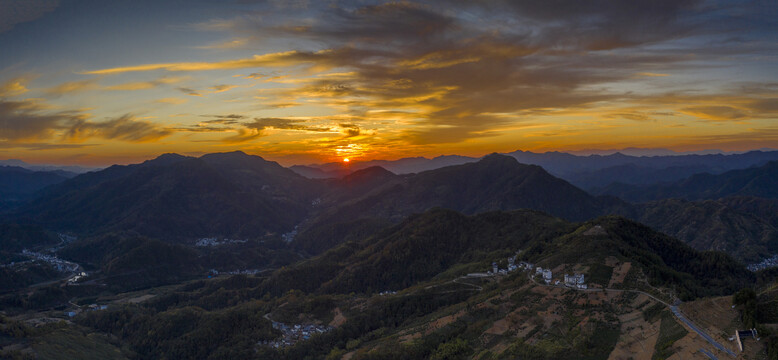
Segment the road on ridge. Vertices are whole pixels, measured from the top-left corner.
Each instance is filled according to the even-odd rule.
[[[716,341],[701,329],[699,328],[683,315],[677,307],[669,304],[645,292],[638,290],[610,289],[606,288],[600,289],[580,289],[557,285],[548,285],[539,283],[529,274],[528,276],[536,285],[561,288],[587,292],[605,291],[618,292],[629,292],[642,294],[664,305],[670,309],[676,317],[716,348],[724,352],[733,357],[737,357],[737,355],[733,352]],[[714,356],[704,353],[713,359],[719,360]]]

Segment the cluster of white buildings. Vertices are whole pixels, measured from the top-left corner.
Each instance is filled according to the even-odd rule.
[[[67,261],[56,257],[51,255],[40,253],[34,252],[24,249],[22,252],[22,254],[31,258],[35,260],[48,263],[50,265],[60,272],[74,272],[78,270],[80,266],[78,264]]]
[[[506,275],[517,270],[530,271],[533,269],[533,264],[525,262],[520,262],[516,263],[518,252],[517,255],[508,258],[508,265],[507,269],[500,269],[496,261],[492,263],[492,269],[484,273],[470,273],[466,275],[469,277],[486,277],[498,275]]]
[[[517,265],[516,261],[517,255],[508,258],[508,265],[507,269],[499,269],[498,264],[495,262],[492,263],[492,270],[486,273],[488,275],[506,275],[511,272],[518,270],[531,270],[533,265],[525,262],[519,262]]]
[[[299,225],[296,225],[293,230],[287,233],[282,234],[282,238],[284,242],[289,243],[291,243],[294,239],[298,233],[298,231]]]
[[[549,269],[545,269],[541,267],[536,267],[535,271],[536,275],[540,275],[543,279],[546,284],[550,284],[552,280],[552,271]]]
[[[67,280],[67,285],[75,285],[84,278],[87,277],[87,273],[82,271],[73,276]]]
[[[498,275],[506,275],[511,272],[519,270],[532,272],[534,270],[535,276],[540,276],[547,285],[552,284],[553,278],[553,273],[551,269],[544,268],[539,266],[537,267],[530,263],[522,261],[517,263],[516,260],[518,253],[512,257],[508,258],[508,265],[507,269],[499,269],[497,262],[492,262],[492,269],[484,273],[471,273],[466,275],[469,277],[486,277]],[[588,289],[584,275],[585,274],[575,273],[573,275],[565,274],[564,277],[564,286],[580,289]],[[560,281],[556,279],[555,285],[560,285]]]
[[[755,272],[763,269],[770,268],[778,266],[778,255],[775,255],[771,257],[766,259],[765,259],[759,263],[751,264],[747,265],[747,269],[753,272]]]
[[[564,285],[570,287],[581,289],[588,289],[587,285],[585,282],[584,274],[576,273],[572,275],[564,274]]]
[[[244,269],[242,270],[236,270],[224,272],[220,272],[223,274],[236,275],[255,275],[263,271],[262,269]],[[208,273],[208,278],[211,278],[219,275],[220,273],[218,270],[214,269],[210,269]]]
[[[195,246],[200,247],[218,246],[222,245],[231,244],[235,244],[246,243],[248,240],[229,239],[225,239],[221,240],[215,237],[209,238],[200,238],[195,242]]]
[[[268,341],[260,341],[257,345],[268,346],[278,348],[294,345],[296,342],[310,339],[313,335],[327,332],[335,328],[331,326],[317,325],[303,325],[299,324],[293,325],[287,325],[280,322],[272,321],[272,328],[282,331],[282,335],[279,339]]]

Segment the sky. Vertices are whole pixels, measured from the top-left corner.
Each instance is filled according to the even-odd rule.
[[[136,162],[170,152],[192,155],[239,150],[288,164],[455,154],[475,156],[493,152],[639,148],[665,148],[680,152],[713,149],[732,151],[778,147],[778,3],[774,0],[740,1],[651,0],[433,0],[429,1],[225,0],[0,0],[0,158],[14,158],[36,163],[95,165]]]

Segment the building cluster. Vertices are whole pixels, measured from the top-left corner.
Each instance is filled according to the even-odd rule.
[[[735,335],[728,340],[736,340],[738,346],[739,352],[743,352],[744,349],[743,340],[750,338],[752,338],[759,342],[760,339],[757,330],[754,328],[747,330],[736,330]]]
[[[549,269],[545,269],[541,267],[536,267],[535,272],[536,275],[540,275],[546,284],[551,284],[552,278],[552,271]]]
[[[207,247],[224,245],[231,244],[237,244],[246,243],[248,240],[230,239],[225,238],[221,240],[215,237],[211,237],[209,238],[201,238],[195,241],[195,246],[200,247]]]
[[[507,269],[499,269],[498,264],[495,262],[492,263],[492,270],[486,273],[489,275],[495,275],[499,274],[502,275],[506,275],[511,272],[521,269],[531,269],[532,265],[525,262],[516,263],[516,259],[518,255],[518,254],[508,258],[508,265]]]
[[[211,278],[217,276],[221,273],[221,274],[236,275],[255,275],[263,271],[264,270],[258,269],[249,269],[235,270],[223,272],[219,272],[218,270],[214,269],[210,269],[208,272],[208,278]]]
[[[70,317],[74,317],[82,312],[97,311],[104,310],[108,308],[108,305],[102,305],[92,304],[87,306],[78,308],[74,310],[67,311],[65,312],[65,316]]]
[[[778,255],[773,255],[773,256],[760,262],[761,263],[751,264],[747,266],[748,270],[755,272],[761,270],[778,266]]]
[[[466,275],[469,277],[486,277],[498,275],[505,275],[517,270],[533,272],[534,270],[534,275],[541,277],[544,282],[548,285],[552,284],[553,278],[553,273],[551,269],[544,268],[540,266],[536,267],[532,264],[524,261],[516,262],[518,255],[518,253],[512,257],[508,258],[508,265],[507,269],[500,269],[497,262],[492,262],[492,269],[484,273],[471,273]],[[587,289],[588,287],[585,280],[584,274],[576,273],[572,275],[564,274],[564,286],[580,289]],[[560,285],[560,281],[556,280],[553,284]]]
[[[508,258],[508,267],[505,269],[500,269],[496,261],[492,263],[492,269],[484,273],[470,273],[466,275],[469,277],[486,277],[498,275],[506,275],[517,270],[530,271],[533,269],[533,264],[525,262],[516,262],[518,254],[516,255]]]
[[[572,275],[564,274],[564,285],[568,287],[572,287],[580,289],[587,289],[588,287],[585,281],[584,274],[576,273]]]
[[[78,282],[87,277],[87,273],[82,271],[74,275],[70,278],[67,281],[67,285],[76,285]]]
[[[388,291],[383,291],[379,293],[380,296],[393,295],[397,293],[396,291],[386,290]]]
[[[317,325],[310,324],[306,325],[299,324],[293,325],[287,325],[280,322],[272,321],[272,327],[282,332],[281,337],[277,339],[268,341],[260,341],[258,345],[269,346],[275,348],[280,348],[294,345],[296,342],[310,339],[313,335],[327,332],[335,328],[331,326]]]
[[[50,265],[60,272],[74,272],[78,270],[80,266],[78,264],[67,261],[56,257],[56,256],[40,253],[34,252],[24,249],[22,252],[22,254],[31,258],[35,260],[48,263]]]
[[[299,225],[296,225],[293,230],[287,233],[282,234],[282,240],[287,243],[291,243],[294,239],[298,233],[298,229]]]

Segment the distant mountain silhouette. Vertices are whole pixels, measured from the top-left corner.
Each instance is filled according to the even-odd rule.
[[[55,171],[35,171],[16,166],[0,166],[0,209],[4,203],[8,206],[14,203],[29,199],[37,192],[46,187],[63,182],[76,175],[76,174],[59,170]]]
[[[614,211],[625,204],[616,199],[594,197],[563,180],[552,176],[539,166],[521,164],[512,157],[497,154],[493,154],[483,158],[478,162],[446,167],[410,175],[398,176],[383,176],[388,180],[371,185],[369,191],[360,191],[352,198],[341,202],[325,210],[307,225],[295,245],[308,250],[324,250],[315,243],[333,244],[338,239],[326,239],[308,236],[305,232],[343,234],[339,232],[321,229],[332,228],[335,224],[363,219],[382,219],[396,222],[413,213],[419,213],[435,207],[440,207],[470,214],[496,210],[530,209],[542,211],[570,220],[584,220]]]
[[[311,178],[340,178],[356,171],[371,167],[379,166],[395,174],[409,174],[436,169],[447,166],[458,165],[478,161],[478,158],[455,155],[443,155],[430,159],[422,157],[404,158],[396,160],[384,160],[352,161],[348,163],[334,163],[303,165],[295,165],[289,168],[299,174]]]
[[[778,160],[778,151],[752,151],[740,154],[726,154],[646,156],[630,156],[619,152],[607,155],[598,155],[578,156],[567,153],[557,152],[536,153],[528,151],[516,151],[505,154],[514,157],[522,163],[539,165],[555,176],[560,177],[587,190],[594,190],[598,194],[613,194],[599,190],[615,183],[642,185],[652,185],[681,180],[694,174],[705,172],[713,174],[719,174],[727,171],[763,165],[769,161]]]
[[[637,202],[673,198],[679,198],[691,200],[708,199],[717,199],[732,196],[749,196],[767,198],[778,198],[778,161],[772,161],[762,166],[730,171],[718,175],[706,174],[697,174],[683,180],[668,185],[637,186],[622,184],[614,184],[602,190],[603,194],[617,196],[625,200]]]
[[[0,160],[0,166],[15,166],[34,171],[55,172],[62,172],[72,174],[71,177],[77,174],[85,173],[91,171],[96,171],[102,169],[99,167],[91,167],[72,165],[48,165],[30,164],[24,161],[17,159],[9,159],[7,160]]]
[[[566,182],[549,174],[539,166],[521,164],[511,157],[497,154],[492,154],[474,163],[446,167],[417,174],[398,177],[382,184],[363,196],[345,203],[336,210],[339,217],[346,219],[351,219],[368,216],[392,219],[400,219],[414,212],[422,212],[433,207],[441,207],[472,214],[486,211],[525,208],[544,211],[553,215],[575,220],[587,219],[600,214],[610,205],[607,200],[594,197]]]
[[[515,158],[521,163],[540,166],[550,173],[586,190],[600,189],[615,183],[649,185],[677,181],[698,173],[719,174],[730,170],[747,168],[756,165],[762,165],[769,161],[778,160],[778,152],[769,149],[736,154],[713,153],[705,154],[693,154],[675,153],[668,151],[656,153],[667,155],[639,156],[642,152],[625,149],[630,155],[620,152],[610,153],[606,155],[579,155],[563,152],[552,152],[538,153],[520,150],[504,154]],[[419,157],[390,160],[353,161],[347,164],[342,162],[322,164],[296,165],[289,168],[299,174],[312,179],[340,178],[354,171],[373,166],[380,166],[398,175],[414,173],[478,161],[478,158],[454,155],[446,155],[430,159]],[[646,155],[653,154],[647,151]]]
[[[45,195],[22,209],[22,215],[48,227],[84,233],[132,230],[144,235],[175,239],[212,236],[254,236],[289,231],[306,216],[311,199],[319,195],[316,184],[273,162],[239,152],[203,155],[200,159],[167,154],[141,164],[126,166],[113,166],[102,171],[84,174],[47,190]]]

